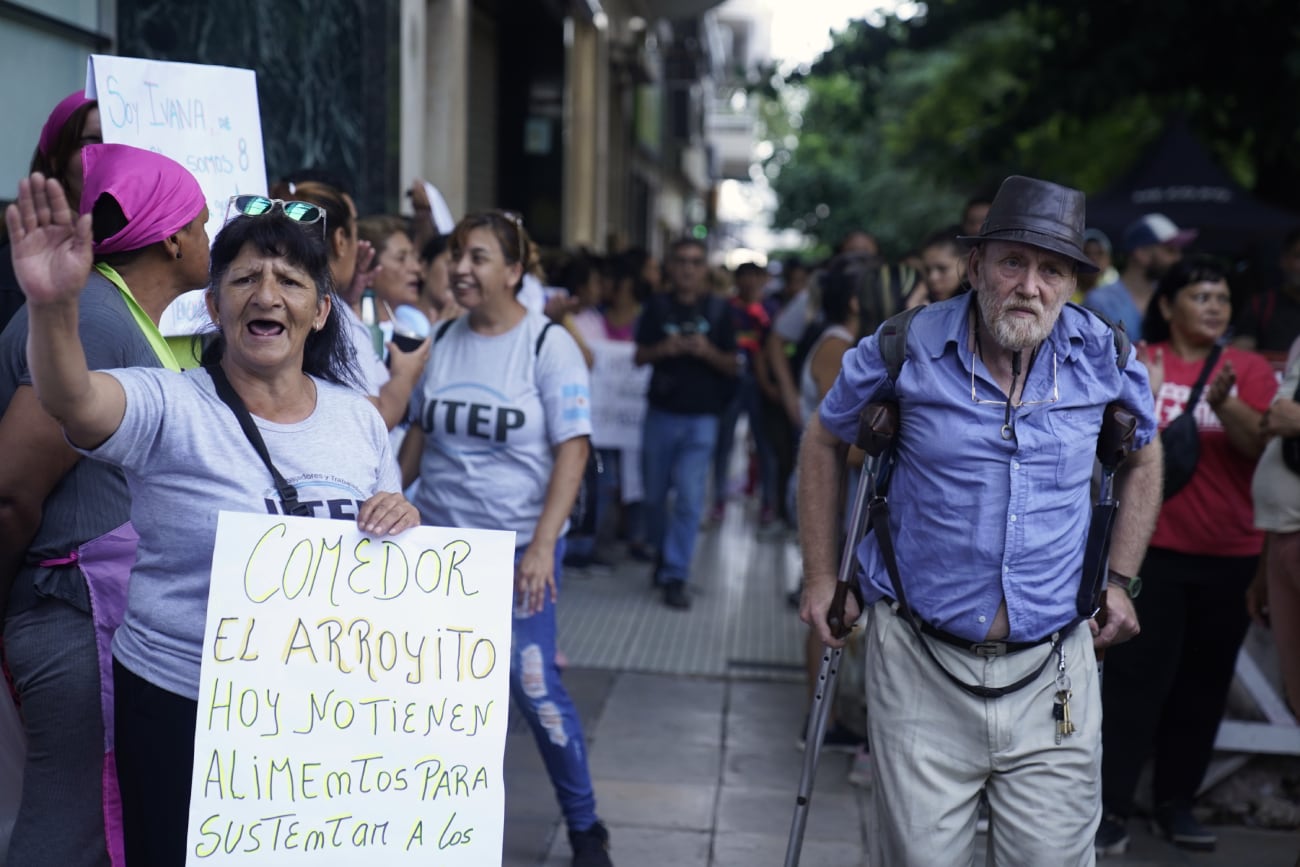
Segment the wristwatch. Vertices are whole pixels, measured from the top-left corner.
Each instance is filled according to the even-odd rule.
[[[1118,587],[1124,591],[1131,599],[1136,599],[1142,589],[1142,580],[1140,576],[1135,576],[1131,577],[1123,575],[1113,570],[1108,570],[1108,583]]]

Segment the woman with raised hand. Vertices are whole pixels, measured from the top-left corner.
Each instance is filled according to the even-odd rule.
[[[490,210],[463,218],[451,235],[451,285],[456,301],[469,313],[436,327],[429,361],[412,400],[412,427],[401,453],[407,482],[417,474],[433,483],[420,485],[414,499],[425,525],[508,530],[516,532],[515,590],[510,677],[511,695],[531,727],[567,823],[575,867],[608,867],[608,833],[597,817],[582,726],[555,664],[557,589],[568,519],[585,470],[591,431],[587,366],[572,336],[539,313],[530,313],[517,299],[525,273],[536,267],[537,253],[517,215]]]
[[[26,359],[30,308],[22,307],[0,337],[0,537],[0,592],[9,597],[4,629],[5,653],[22,706],[27,748],[21,803],[9,849],[8,864],[103,865],[120,862],[119,812],[112,756],[112,716],[101,702],[101,690],[112,685],[106,649],[121,619],[128,575],[135,549],[127,484],[121,469],[81,458],[68,444],[58,424],[39,405]],[[94,268],[70,277],[82,297],[71,326],[80,334],[88,368],[180,368],[156,327],[164,310],[179,294],[205,286],[208,275],[207,207],[200,185],[184,168],[165,156],[123,145],[90,145],[83,150],[85,202]],[[29,253],[29,243],[14,248],[17,256]],[[75,187],[83,189],[80,167]]]
[[[134,867],[173,867],[184,862],[201,656],[211,565],[219,510],[265,513],[295,499],[316,516],[354,517],[363,533],[394,534],[418,524],[418,513],[403,499],[383,423],[371,404],[354,390],[350,351],[339,333],[320,209],[297,201],[253,208],[258,216],[238,214],[220,231],[212,248],[206,306],[219,329],[199,368],[180,374],[154,369],[89,370],[77,329],[82,290],[92,259],[90,217],[75,217],[58,185],[36,175],[20,184],[19,201],[5,212],[29,313],[28,357],[36,393],[74,449],[123,470],[131,496],[131,518],[141,538],[130,579],[125,617],[113,640],[117,757],[124,816],[127,863]],[[234,406],[245,406],[280,474],[296,491],[278,487],[239,424]],[[222,381],[234,392],[229,405],[217,392]],[[248,199],[236,196],[231,205],[244,208]]]

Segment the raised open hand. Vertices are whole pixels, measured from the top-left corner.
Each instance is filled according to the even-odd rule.
[[[18,282],[31,305],[57,303],[77,298],[84,287],[93,261],[91,218],[89,214],[78,216],[70,207],[60,183],[34,172],[31,177],[20,180],[18,200],[6,209],[5,217],[11,241],[13,265]]]
[[[1158,397],[1160,389],[1163,384],[1165,376],[1164,353],[1165,346],[1152,347],[1144,341],[1140,341],[1137,348],[1139,358],[1147,369],[1152,395]]]
[[[1236,374],[1231,362],[1226,360],[1213,378],[1206,392],[1206,401],[1213,408],[1219,407],[1230,395],[1232,389],[1236,383]]]
[[[359,302],[365,289],[371,285],[374,278],[382,266],[374,264],[376,253],[372,244],[364,240],[359,240],[357,246],[357,250],[353,275],[349,285],[344,289],[343,298],[349,305],[354,305]]]

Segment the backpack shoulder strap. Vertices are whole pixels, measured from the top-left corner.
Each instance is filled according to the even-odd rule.
[[[548,320],[536,338],[534,350],[535,356],[539,356],[547,331],[556,324],[553,320]]]
[[[435,332],[433,343],[436,345],[447,333],[457,320],[455,317],[442,323]]]
[[[923,309],[923,305],[905,310],[887,319],[880,328],[878,344],[891,383],[896,382],[906,357],[907,347],[907,335],[911,320]]]
[[[1067,302],[1067,306],[1071,307],[1078,311],[1094,316],[1099,319],[1109,327],[1111,331],[1115,349],[1117,366],[1122,369],[1126,367],[1132,345],[1132,341],[1122,322],[1118,323],[1113,322],[1105,315],[1096,310],[1071,302]]]

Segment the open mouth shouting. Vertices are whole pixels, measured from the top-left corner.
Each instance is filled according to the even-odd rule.
[[[265,319],[256,319],[248,322],[247,329],[252,336],[259,338],[271,338],[278,337],[285,333],[285,326],[281,323],[273,320]]]

